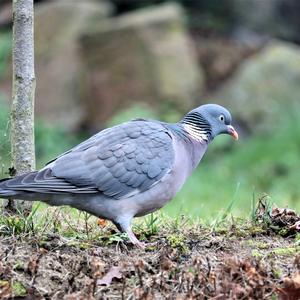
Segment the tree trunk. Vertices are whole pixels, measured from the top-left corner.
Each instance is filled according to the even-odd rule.
[[[12,160],[12,165],[15,171],[15,175],[19,175],[23,173],[31,171],[35,169],[34,125],[34,104],[35,84],[34,61],[34,38],[33,31],[34,17],[33,0],[13,0],[13,86],[12,97],[11,120],[11,138]],[[7,204],[7,209],[15,211],[28,212],[31,210],[31,202],[19,200],[9,200]]]

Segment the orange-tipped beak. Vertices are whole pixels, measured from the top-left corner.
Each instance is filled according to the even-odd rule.
[[[239,137],[237,132],[234,128],[233,126],[229,125],[228,128],[228,133],[236,140],[238,140]]]

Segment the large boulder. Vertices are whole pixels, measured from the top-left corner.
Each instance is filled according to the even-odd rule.
[[[82,58],[84,65],[82,76],[82,99],[87,102],[88,120],[88,126],[97,127],[120,109],[135,103],[145,102],[151,105],[163,114],[166,110],[173,109],[177,111],[185,111],[194,105],[194,99],[201,93],[203,85],[202,73],[198,66],[194,49],[184,23],[184,14],[180,6],[175,4],[167,4],[139,10],[132,13],[109,19],[101,23],[97,29],[86,34],[81,40]]]
[[[4,27],[8,27],[11,24],[12,20],[12,5],[11,1],[7,0],[2,0],[0,3],[0,28]]]
[[[300,102],[300,47],[292,44],[274,41],[269,43],[260,53],[246,60],[240,67],[233,77],[211,100],[226,105],[247,129],[257,132],[272,129],[280,120],[286,111],[290,111],[299,108]]]
[[[297,0],[231,0],[237,23],[250,29],[276,37],[283,38],[286,40],[291,40],[300,42],[299,25],[300,27],[300,2]]]
[[[214,90],[230,77],[234,73],[241,63],[244,60],[257,52],[262,48],[264,41],[257,38],[255,42],[249,39],[250,43],[245,43],[237,37],[232,38],[217,36],[209,37],[205,37],[197,32],[193,35],[196,48],[198,60],[204,71],[205,75],[205,87],[208,92]]]
[[[103,1],[58,0],[42,3],[36,6],[35,11],[35,18],[36,72],[37,81],[36,96],[36,115],[52,122],[63,124],[67,129],[71,130],[75,128],[80,124],[85,113],[79,95],[80,80],[78,75],[81,67],[78,49],[78,39],[87,26],[94,23],[110,14],[110,6]]]

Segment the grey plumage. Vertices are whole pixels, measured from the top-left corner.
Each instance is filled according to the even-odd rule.
[[[138,245],[142,245],[136,238],[131,230],[130,223],[133,217],[147,214],[160,208],[174,196],[200,161],[206,150],[208,145],[216,135],[223,133],[231,134],[237,139],[237,134],[231,125],[231,117],[229,112],[221,106],[211,104],[202,106],[188,113],[182,121],[175,124],[171,124],[150,120],[137,119],[102,131],[70,150],[59,156],[48,164],[41,170],[25,174],[12,179],[2,180],[0,184],[0,197],[7,197],[16,196],[20,199],[31,200],[41,200],[51,205],[69,205],[114,222],[119,229],[127,232],[131,241]]]

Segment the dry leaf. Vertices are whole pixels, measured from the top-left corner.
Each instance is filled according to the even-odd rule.
[[[97,280],[97,285],[104,285],[109,286],[114,278],[120,279],[122,278],[122,274],[119,266],[115,266],[111,267],[109,271],[108,271],[106,275],[104,275],[101,279]]]
[[[104,228],[106,226],[107,222],[105,219],[103,219],[99,218],[97,222],[98,226],[102,228]]]
[[[11,295],[12,293],[10,283],[7,281],[3,281],[3,279],[0,283],[0,299],[8,299]]]
[[[28,263],[28,271],[31,275],[35,275],[37,273],[38,265],[38,261],[39,261],[38,257],[31,257]]]
[[[94,279],[98,278],[102,276],[104,272],[105,264],[102,260],[94,256],[91,262],[91,268],[92,276]]]
[[[294,222],[296,223],[294,224],[288,228],[291,230],[300,231],[300,221],[296,221],[298,222]]]
[[[296,300],[300,299],[300,273],[296,273],[292,278],[285,278],[283,283],[284,287],[282,288],[278,288],[279,298],[281,300]]]

